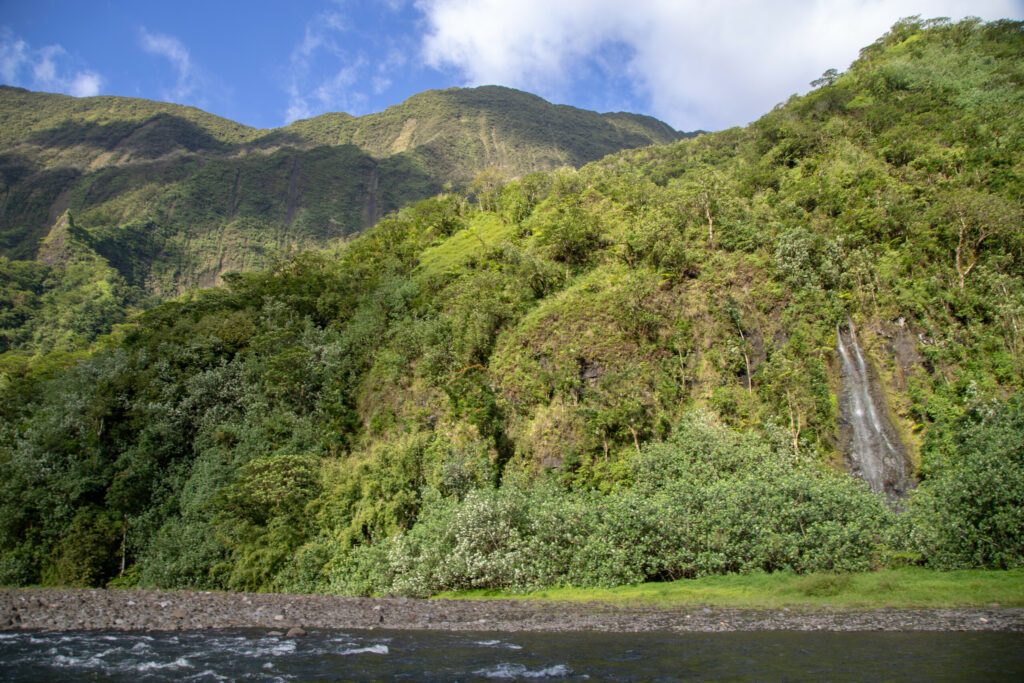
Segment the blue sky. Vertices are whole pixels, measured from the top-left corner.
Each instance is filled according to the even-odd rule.
[[[717,129],[749,122],[795,92],[806,92],[808,82],[830,67],[845,69],[863,46],[873,41],[899,18],[908,15],[1021,19],[1024,14],[1024,0],[805,0],[770,2],[763,0],[389,0],[299,0],[279,2],[209,0],[139,1],[0,0],[0,83],[81,96],[94,94],[134,96],[189,104],[256,127],[272,127],[329,111],[347,111],[357,115],[378,111],[424,89],[496,83],[535,92],[555,102],[604,111],[623,110],[652,114],[683,130]]]

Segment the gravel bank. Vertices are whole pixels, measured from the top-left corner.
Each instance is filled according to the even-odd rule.
[[[296,625],[308,628],[368,628],[500,631],[676,631],[699,632],[776,630],[877,631],[965,631],[994,630],[1024,632],[1024,608],[933,609],[850,611],[751,610],[716,608],[657,609],[616,607],[599,604],[551,603],[516,601],[470,601],[346,598],[329,596],[168,591],[15,589],[0,591],[0,630],[32,629],[51,630],[163,630],[256,627],[285,632]]]

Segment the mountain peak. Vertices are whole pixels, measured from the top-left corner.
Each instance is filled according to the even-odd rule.
[[[465,187],[485,168],[508,178],[565,166],[579,166],[620,150],[676,140],[679,133],[651,117],[598,113],[550,103],[536,95],[500,86],[423,91],[381,112],[358,117],[333,112],[267,131],[254,129],[190,107],[123,97],[78,98],[6,88],[0,92],[0,175],[9,197],[0,207],[0,255],[22,258],[35,257],[44,237],[53,232],[52,216],[70,207],[85,234],[101,235],[106,252],[142,253],[133,265],[150,274],[149,261],[172,252],[177,260],[155,263],[150,286],[163,293],[216,283],[225,271],[258,266],[291,249],[320,246],[368,227],[382,215],[450,187]],[[136,243],[141,225],[159,226],[141,250]]]

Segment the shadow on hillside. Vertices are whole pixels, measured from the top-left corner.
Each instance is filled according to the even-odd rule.
[[[160,113],[141,121],[118,121],[107,123],[68,120],[58,126],[36,133],[29,138],[30,143],[45,147],[68,147],[84,145],[108,151],[121,150],[146,158],[157,158],[181,149],[191,152],[227,152],[237,146],[223,142],[195,123],[170,114]]]
[[[262,136],[252,141],[238,146],[248,149],[258,150],[259,149],[268,149],[279,147],[308,148],[314,145],[311,140],[295,132],[282,129],[275,129]]]
[[[28,159],[21,155],[5,153],[0,155],[0,186],[8,188],[24,180],[36,172],[36,166]]]
[[[68,167],[42,171],[30,155],[0,154],[0,254],[32,259],[57,210],[69,209],[94,238],[92,246],[134,285],[146,281],[152,264],[180,235],[203,252],[228,253],[282,241],[313,245],[365,229],[386,213],[437,193],[441,188],[430,165],[405,155],[379,161],[353,144],[318,145],[300,132],[278,130],[242,143],[225,142],[219,132],[176,115],[161,113],[136,121],[95,122],[70,120],[30,136],[28,143],[55,151],[77,147],[128,156],[133,160],[89,171]],[[253,239],[246,231],[262,225],[262,232]],[[220,243],[226,229],[230,231],[228,244]]]
[[[141,121],[116,121],[108,123],[68,120],[55,127],[35,133],[28,140],[37,146],[62,148],[83,145],[106,151],[125,151],[142,158],[153,159],[178,151],[230,154],[241,151],[283,147],[310,147],[309,140],[294,132],[275,130],[249,141],[238,143],[225,142],[207,129],[187,119],[167,113],[159,113]]]
[[[0,160],[0,169],[5,187],[0,204],[0,254],[15,259],[34,259],[39,241],[46,235],[56,214],[65,208],[66,198],[65,194],[82,175],[77,169],[61,168],[37,172],[25,159],[11,155],[4,155]]]
[[[7,200],[0,204],[0,250],[8,256],[31,259],[52,222],[53,207],[70,208],[82,227],[92,235],[90,246],[109,261],[131,285],[144,286],[151,274],[154,261],[166,259],[167,251],[184,239],[193,251],[180,255],[184,272],[238,256],[284,240],[309,247],[360,231],[388,212],[437,193],[441,188],[420,160],[401,155],[378,162],[352,144],[303,149],[279,148],[272,152],[202,158],[186,155],[112,166],[84,174],[69,168],[35,173],[27,160],[11,154],[0,158],[0,178],[9,179]]]

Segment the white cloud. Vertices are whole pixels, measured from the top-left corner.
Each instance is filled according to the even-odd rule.
[[[532,90],[554,99],[564,98],[579,70],[601,63],[602,50],[610,45],[625,48],[625,62],[603,66],[628,77],[635,94],[649,102],[651,112],[683,130],[720,128],[749,122],[795,92],[808,90],[808,82],[830,67],[845,69],[864,45],[870,44],[900,18],[911,15],[960,17],[972,15],[988,19],[1021,16],[1021,2],[1013,0],[798,0],[792,2],[680,0],[516,0],[416,0],[428,27],[421,46],[425,61],[433,67],[455,69],[468,85],[495,83]]]
[[[162,57],[170,62],[176,74],[176,80],[174,86],[163,90],[162,95],[165,99],[180,103],[188,101],[193,97],[201,83],[202,79],[195,66],[188,50],[180,40],[172,36],[159,33],[151,33],[143,26],[139,31],[140,46],[148,53]]]
[[[0,76],[5,84],[16,84],[18,80],[18,75],[22,68],[28,61],[28,45],[22,40],[17,38],[6,29],[0,32]]]
[[[55,60],[63,56],[64,50],[59,46],[54,45],[46,47],[39,51],[39,59],[33,66],[32,70],[34,82],[44,84],[53,84],[57,79],[57,69]]]
[[[0,31],[0,78],[4,84],[28,87],[32,89],[70,94],[79,97],[98,95],[103,85],[103,77],[94,71],[86,69],[75,70],[75,61],[61,45],[52,45],[34,49],[25,41],[4,27]]]
[[[361,75],[367,64],[366,58],[360,56],[352,57],[344,47],[341,38],[349,26],[344,16],[337,12],[330,11],[319,14],[307,23],[302,38],[291,53],[285,75],[285,89],[289,99],[285,114],[285,123],[289,123],[328,111],[359,111],[365,104],[368,97],[353,86],[361,82]],[[323,76],[324,71],[330,75]]]
[[[289,124],[295,121],[312,117],[313,115],[312,110],[304,98],[294,89],[288,89],[289,101],[285,114],[285,123]]]
[[[405,51],[394,46],[390,47],[384,57],[377,62],[376,73],[371,80],[372,90],[375,95],[380,95],[390,89],[393,83],[392,75],[406,66],[408,60],[406,52],[414,53],[416,49],[415,45],[408,41],[410,44],[405,46]]]
[[[362,66],[362,59],[355,63],[340,69],[331,77],[320,82],[314,91],[314,95],[321,106],[327,107],[349,96],[349,88],[356,82],[359,70]]]
[[[68,90],[69,94],[79,97],[96,96],[99,92],[102,84],[102,80],[100,76],[92,72],[81,72],[74,77],[70,83]]]

